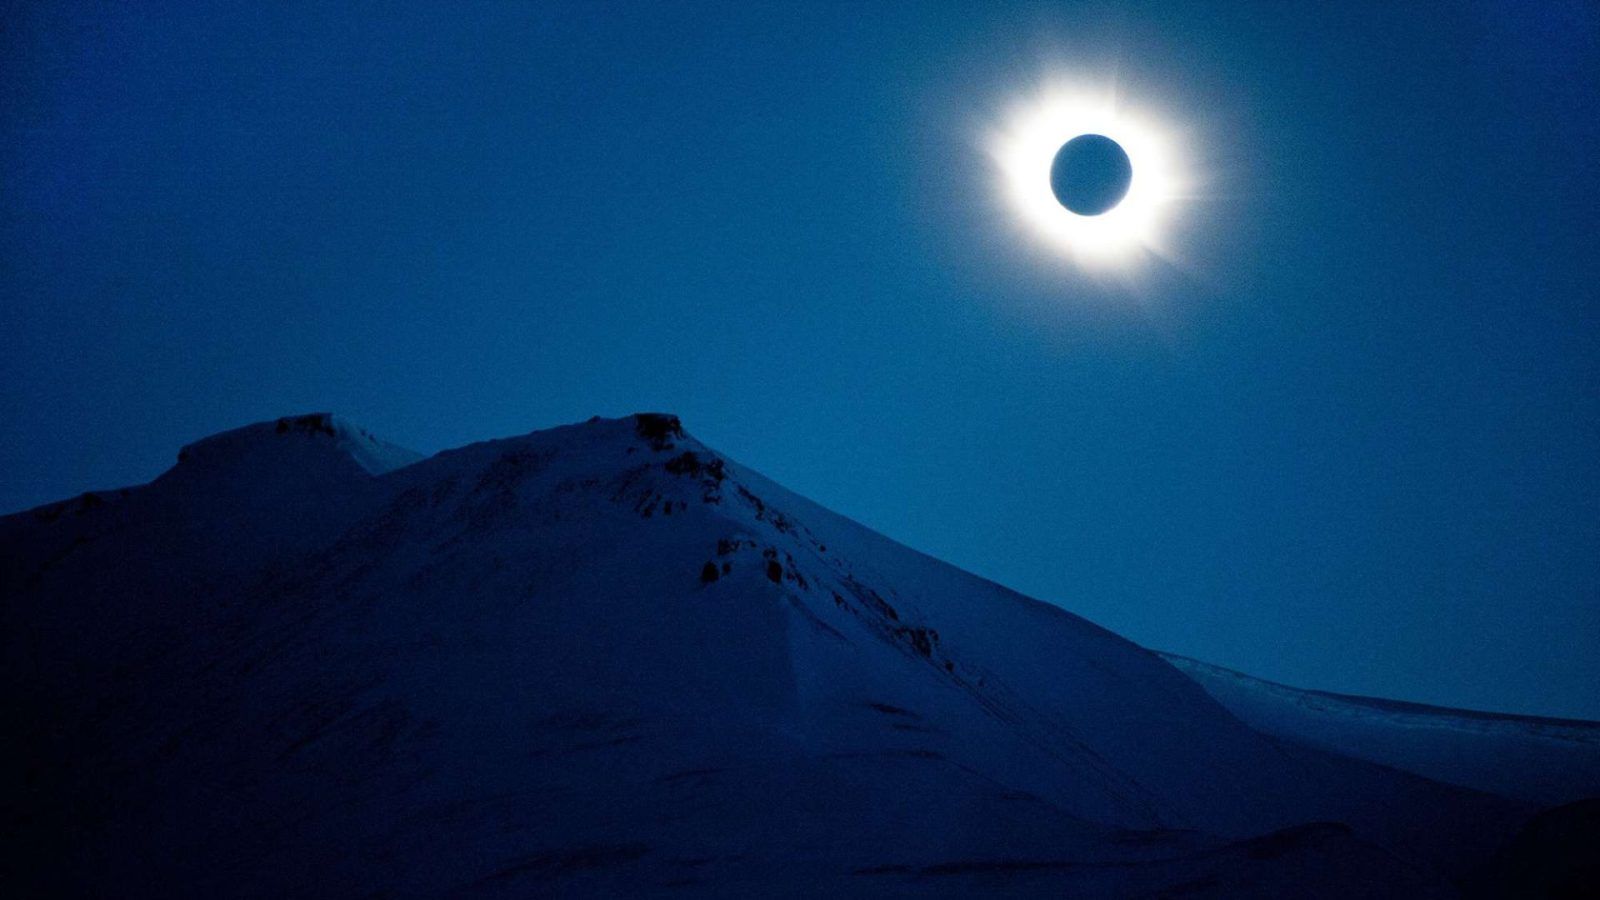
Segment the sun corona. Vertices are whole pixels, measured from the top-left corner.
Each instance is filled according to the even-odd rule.
[[[1100,269],[1131,265],[1145,255],[1168,256],[1164,230],[1184,189],[1184,180],[1168,130],[1120,102],[1114,94],[1047,88],[1013,106],[1001,124],[989,133],[988,144],[1006,206],[1044,245],[1087,268]],[[1052,184],[1052,168],[1065,144],[1086,136],[1104,136],[1125,152],[1132,174],[1124,196],[1102,212],[1086,215],[1067,209]]]

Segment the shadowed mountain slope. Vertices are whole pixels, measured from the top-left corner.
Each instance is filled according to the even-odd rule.
[[[698,894],[1137,895],[1179,890],[1201,896],[1440,896],[1534,812],[1521,803],[1447,785],[1255,730],[1164,659],[1077,617],[931,559],[798,497],[693,440],[671,416],[641,413],[473,445],[422,459],[325,415],[277,420],[189,445],[174,468],[145,487],[94,494],[0,519],[4,693],[14,766],[3,791],[3,826],[19,845],[0,880],[41,890],[132,895],[576,895],[690,890]]]

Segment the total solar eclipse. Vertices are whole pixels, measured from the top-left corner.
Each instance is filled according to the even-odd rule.
[[[1080,216],[1098,216],[1116,207],[1127,194],[1132,183],[1132,165],[1127,152],[1114,140],[1101,134],[1081,134],[1064,143],[1057,152],[1050,168],[1050,186],[1058,202],[1069,211]]]
[[[1046,81],[1005,108],[985,133],[1003,208],[1047,250],[1061,254],[1083,271],[1136,276],[1153,256],[1170,262],[1181,255],[1170,241],[1170,226],[1195,182],[1186,160],[1192,145],[1191,132],[1150,116],[1111,89],[1064,81]]]

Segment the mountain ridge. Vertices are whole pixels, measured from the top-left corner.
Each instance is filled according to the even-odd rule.
[[[1600,722],[1450,708],[1412,702],[1295,688],[1175,654],[1161,653],[1162,657],[1190,676],[1214,698],[1253,727],[1266,733],[1422,775],[1433,779],[1549,806],[1600,796]]]
[[[898,544],[794,494],[693,439],[674,415],[638,413],[470,445],[374,473],[360,466],[238,466],[195,480],[180,465],[113,505],[45,520],[28,512],[0,519],[0,540],[19,551],[0,572],[8,703],[29,728],[30,787],[10,809],[36,824],[39,858],[70,863],[87,883],[234,885],[244,873],[292,892],[305,871],[345,888],[408,884],[487,895],[552,884],[580,892],[689,880],[715,893],[807,874],[848,893],[892,894],[940,883],[958,895],[992,879],[1021,894],[1212,878],[1224,894],[1271,893],[1300,867],[1328,867],[1332,881],[1430,891],[1458,878],[1532,809],[1258,733],[1158,655],[1057,607],[1023,596]],[[324,417],[291,417],[235,431],[258,443],[331,440],[339,427]],[[1273,847],[1299,862],[1282,871],[1237,860]],[[394,860],[428,833],[437,845],[429,856]],[[686,874],[671,858],[723,860]],[[1304,830],[1315,821],[1347,821],[1346,831]],[[85,831],[92,837],[71,847],[50,836]],[[48,884],[48,868],[17,875]]]

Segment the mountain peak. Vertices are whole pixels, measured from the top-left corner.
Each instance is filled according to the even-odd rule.
[[[331,413],[319,412],[278,418],[222,432],[184,446],[178,454],[178,471],[227,469],[261,463],[267,460],[333,453],[346,458],[370,475],[379,475],[406,466],[423,458],[421,454],[380,439],[363,428]]]
[[[652,449],[659,450],[671,449],[674,441],[683,438],[684,434],[679,417],[672,414],[656,412],[639,412],[632,415],[636,434],[650,444]]]

